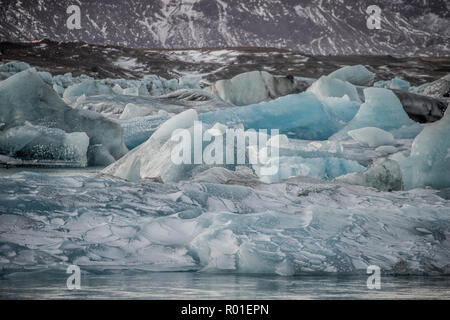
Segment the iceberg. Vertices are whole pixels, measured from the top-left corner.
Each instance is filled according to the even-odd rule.
[[[346,96],[349,99],[353,101],[360,102],[359,96],[355,86],[348,82],[339,79],[326,76],[322,76],[310,86],[307,90],[307,92],[311,92],[315,94],[317,98],[322,99],[326,98],[333,97],[341,98]]]
[[[390,132],[397,139],[401,138],[405,139],[409,138],[413,138],[423,129],[420,125],[409,118],[399,100],[393,92],[389,90],[381,88],[364,88],[365,101],[360,107],[356,115],[345,127],[330,138],[336,140],[349,139],[348,132],[357,129],[368,127],[375,127]]]
[[[410,83],[398,77],[395,77],[395,78],[391,80],[381,81],[374,83],[374,87],[384,88],[400,90],[405,91],[409,91],[410,87]]]
[[[292,177],[303,176],[325,180],[331,180],[342,175],[353,172],[361,172],[366,168],[357,163],[358,162],[341,158],[330,157],[322,158],[304,158],[300,156],[290,156],[288,157],[272,157],[263,165],[258,165],[256,164],[252,166],[257,176],[259,176],[261,181],[267,183],[278,183]],[[272,175],[267,174],[263,169],[272,167],[273,166],[278,166],[278,172]]]
[[[25,126],[16,126],[0,132],[0,153],[13,157],[17,157],[26,160],[39,160],[39,164],[50,163],[58,164],[56,162],[72,166],[84,167],[88,164],[86,155],[89,144],[89,137],[83,132],[79,132],[67,133],[60,129],[39,126],[27,125]]]
[[[128,151],[123,141],[123,130],[120,125],[108,119],[97,113],[81,110],[74,109],[65,104],[54,90],[42,81],[42,80],[33,69],[29,69],[16,74],[0,83],[0,120],[3,124],[2,131],[10,129],[17,126],[23,126],[28,124],[50,128],[60,129],[69,134],[73,132],[85,132],[89,138],[89,145],[101,144],[111,155],[114,159],[118,159]]]
[[[303,176],[317,179],[330,180],[342,175],[352,172],[361,172],[366,168],[350,158],[345,160],[342,147],[338,142],[326,141],[304,141],[293,139],[289,139],[283,136],[272,136],[266,143],[265,147],[248,146],[249,152],[255,159],[259,159],[258,163],[252,164],[253,169],[262,182],[269,183],[278,183],[292,177]],[[273,174],[267,169],[272,167],[279,168]]]
[[[346,94],[342,98],[330,97],[322,98],[321,101],[327,108],[327,109],[331,111],[338,120],[344,123],[347,123],[352,120],[358,111],[361,103],[358,101],[352,101]]]
[[[229,184],[251,186],[260,183],[259,179],[253,172],[250,168],[243,166],[236,166],[235,171],[222,167],[216,167],[210,168],[195,175],[194,176],[192,181],[197,182],[211,183],[222,184]]]
[[[168,115],[162,115],[160,116],[152,116],[140,117],[127,120],[119,120],[118,122],[123,129],[123,134],[124,142],[126,146],[129,150],[133,149],[138,146],[147,141],[151,136],[158,128],[162,124],[170,118]]]
[[[402,175],[400,167],[396,161],[387,159],[379,159],[363,172],[356,172],[347,174],[336,178],[336,181],[351,184],[375,188],[382,191],[389,191],[402,190],[403,186],[402,181]]]
[[[128,103],[125,107],[119,118],[119,119],[123,120],[127,120],[139,117],[150,115],[153,111],[152,109],[147,107],[148,106],[138,106],[132,103]]]
[[[78,97],[83,95],[88,96],[98,95],[103,94],[109,95],[113,93],[111,88],[95,80],[85,80],[83,82],[69,86],[64,92],[63,97],[67,99],[68,98]]]
[[[450,135],[450,113],[447,109],[447,111],[442,119],[432,124],[426,125],[423,130],[414,140],[412,146],[410,155],[406,157],[401,153],[393,155],[392,158],[396,160],[400,163],[405,188],[410,189],[415,188],[432,187],[438,189],[446,188],[450,187],[450,141],[448,138]]]
[[[346,66],[335,71],[329,74],[328,77],[341,80],[346,81],[354,85],[363,86],[369,86],[373,80],[375,75],[362,65],[355,65],[353,66]]]
[[[102,172],[114,176],[131,181],[137,181],[141,179],[156,179],[164,182],[173,181],[178,181],[182,179],[187,170],[186,167],[193,165],[176,164],[171,161],[172,148],[176,143],[170,139],[173,132],[177,129],[190,129],[198,118],[197,112],[191,109],[174,116],[162,124],[151,136],[147,141],[134,149],[117,161],[104,169]]]
[[[218,121],[228,127],[234,127],[240,124],[246,129],[279,129],[281,134],[286,134],[290,137],[309,140],[325,140],[342,127],[343,125],[331,110],[327,109],[325,105],[318,100],[314,94],[305,92],[307,93],[294,94],[286,96],[267,102],[240,107],[236,107],[200,114],[199,119],[203,122],[212,126]]]
[[[30,65],[24,62],[13,61],[5,64],[0,64],[0,81],[8,78],[19,72],[21,72],[31,68]]]
[[[374,147],[394,145],[396,144],[395,140],[392,134],[381,129],[373,127],[367,127],[348,131],[348,135],[358,142],[363,146]]]
[[[447,104],[442,100],[409,92],[398,90],[394,90],[395,95],[398,97],[402,104],[409,117],[415,121],[422,123],[434,122],[442,118],[447,108]]]
[[[450,74],[449,74],[437,80],[430,83],[426,83],[417,87],[410,88],[410,91],[418,94],[432,97],[440,99],[449,99],[450,95]]]
[[[271,100],[279,97],[294,93],[300,92],[297,86],[295,79],[290,77],[280,77],[274,76],[265,71],[253,71],[240,74],[228,80],[218,80],[213,86],[206,88],[207,91],[219,97],[225,101],[237,106],[243,106]]]

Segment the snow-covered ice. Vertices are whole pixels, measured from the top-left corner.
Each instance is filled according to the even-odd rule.
[[[106,177],[88,178],[81,176],[55,176],[25,172],[6,177],[0,177],[0,263],[3,273],[26,269],[59,268],[65,270],[68,264],[76,264],[83,270],[133,270],[222,272],[291,275],[296,274],[365,274],[368,265],[378,265],[384,273],[403,274],[448,274],[450,257],[450,201],[439,197],[435,190],[414,190],[407,192],[382,192],[363,187],[306,179],[292,179],[280,184],[247,186],[188,182],[176,184],[163,184],[146,180],[132,183]],[[292,270],[288,274],[282,270]]]

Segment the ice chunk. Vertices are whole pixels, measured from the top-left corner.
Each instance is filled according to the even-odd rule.
[[[330,138],[333,139],[348,139],[349,137],[347,133],[352,130],[368,127],[375,127],[392,133],[395,138],[413,138],[421,131],[422,127],[409,118],[402,106],[399,100],[393,92],[389,90],[381,88],[364,88],[365,102],[361,106],[354,118],[341,130]]]
[[[322,76],[309,87],[307,91],[316,94],[317,98],[322,99],[330,97],[334,97],[341,98],[347,96],[350,100],[360,102],[359,96],[355,86],[348,82],[339,79],[326,76]]]
[[[375,151],[384,155],[387,154],[392,154],[397,152],[399,150],[396,147],[387,145],[388,146],[381,146],[376,148]]]
[[[119,119],[123,120],[127,120],[139,117],[150,115],[154,111],[153,109],[148,107],[149,106],[140,106],[130,103],[129,102],[126,106]]]
[[[422,123],[433,122],[438,120],[442,118],[447,107],[446,103],[442,100],[413,93],[404,91],[396,90],[395,94],[400,100],[405,110],[408,114],[410,118],[418,122]]]
[[[124,89],[123,88],[122,94],[126,95],[137,96],[148,96],[149,94],[149,93],[145,85],[142,84],[135,87],[131,87]]]
[[[214,167],[206,170],[194,176],[193,181],[198,182],[203,182],[225,184],[252,185],[257,184],[259,181],[258,177],[254,174],[250,168],[241,166],[237,166],[235,171],[229,170],[223,167]]]
[[[86,151],[89,145],[89,137],[83,132],[74,132],[68,134],[60,129],[29,125],[25,126],[15,126],[0,133],[0,153],[26,160],[40,160],[40,162],[51,162],[59,161],[71,166],[78,166],[83,167],[87,165]]]
[[[395,77],[395,78],[391,80],[390,89],[395,89],[399,90],[408,91],[410,87],[410,83],[409,82],[397,77]]]
[[[374,82],[374,87],[384,88],[400,90],[404,91],[408,91],[410,87],[410,83],[398,77],[393,78],[395,79],[384,81],[382,80],[375,83]]]
[[[366,171],[359,173],[350,173],[336,178],[336,181],[375,188],[382,191],[393,191],[402,189],[402,175],[399,164],[395,160],[379,159],[372,164]]]
[[[160,179],[163,181],[178,181],[180,177],[185,171],[183,165],[176,165],[171,160],[172,145],[176,143],[169,140],[174,130],[179,129],[190,129],[198,118],[196,110],[191,109],[174,116],[162,124],[147,141],[127,154],[123,157],[102,171],[104,173],[113,175],[127,180],[134,181],[147,178]]]
[[[402,171],[404,184],[407,189],[417,188],[429,186],[438,189],[446,188],[450,187],[450,111],[446,111],[444,118],[432,124],[426,126],[423,130],[415,139],[412,145],[410,156],[405,158],[399,154],[392,156],[400,163]]]
[[[200,89],[200,83],[202,79],[202,77],[200,76],[185,76],[178,79],[179,83],[179,85],[181,88],[192,89]]]
[[[0,177],[0,264],[3,275],[21,270],[60,270],[66,264],[76,264],[86,271],[110,270],[197,271],[291,275],[318,274],[365,274],[368,265],[377,265],[389,274],[398,271],[397,265],[401,262],[403,271],[412,274],[447,274],[450,257],[449,243],[446,238],[450,231],[449,212],[450,201],[438,196],[434,190],[416,190],[400,192],[382,192],[367,188],[301,178],[291,179],[285,183],[272,185],[258,184],[251,187],[198,182],[194,183],[162,184],[146,180],[135,183],[106,177],[60,176],[40,173],[23,172]]]
[[[152,116],[142,117],[126,120],[120,120],[119,122],[123,129],[124,133],[123,135],[125,144],[130,150],[140,145],[149,139],[159,126],[170,118],[169,116],[165,115],[159,116]]]
[[[115,162],[115,160],[113,156],[107,151],[103,145],[99,144],[95,145],[93,145],[89,146],[87,153],[87,157],[88,165],[91,166],[107,166]]]
[[[370,72],[367,68],[362,65],[355,65],[353,66],[346,66],[335,71],[328,75],[330,76],[328,77],[338,79],[349,82],[354,85],[364,86],[368,86],[372,81],[374,77],[374,73]]]
[[[0,64],[0,81],[8,78],[13,75],[17,73],[31,68],[30,65],[24,62],[20,62],[12,61],[14,62],[9,62],[5,64]]]
[[[426,83],[420,86],[411,88],[410,91],[423,95],[438,98],[445,98],[449,99],[450,95],[450,74],[449,74],[437,80],[430,83]]]
[[[361,103],[357,101],[352,101],[346,94],[341,98],[333,97],[329,97],[321,99],[321,101],[327,108],[329,110],[340,120],[346,123],[352,120],[358,111]]]
[[[85,80],[83,82],[69,86],[65,91],[63,97],[66,98],[78,97],[83,95],[90,96],[104,94],[112,94],[113,92],[111,88],[107,86],[102,84],[98,81],[92,80]]]
[[[240,74],[229,80],[219,80],[212,86],[206,89],[210,92],[216,95],[225,101],[238,106],[248,105],[270,100],[282,96],[293,93],[298,92],[296,83],[293,78],[283,77],[276,77],[265,71],[253,71]]]
[[[57,84],[55,84],[54,83],[53,88],[58,94],[58,95],[62,97],[64,93],[65,89],[61,86]]]
[[[278,183],[291,177],[302,176],[312,177],[318,179],[331,180],[339,176],[352,172],[362,172],[365,168],[356,162],[356,161],[333,157],[319,158],[304,158],[300,156],[289,156],[287,157],[272,157],[263,165],[258,164],[252,166],[256,174],[260,177],[261,181],[268,183]],[[264,173],[261,169],[273,167],[273,166],[278,166],[278,172],[272,175]]]
[[[204,113],[199,116],[200,120],[208,124],[212,125],[219,122],[229,127],[234,127],[239,124],[243,124],[245,129],[279,129],[280,133],[287,134],[291,137],[302,139],[319,140],[326,139],[343,126],[338,118],[319,101],[313,93],[301,93],[299,94],[294,94],[279,98],[275,100],[247,106],[229,108],[217,111]]]
[[[392,134],[381,129],[373,127],[367,127],[348,131],[348,135],[349,135],[355,140],[359,142],[363,146],[374,147],[393,145],[395,145],[395,140]]]
[[[106,149],[116,160],[127,152],[127,150],[123,142],[123,130],[120,125],[106,118],[99,114],[83,110],[77,110],[67,106],[53,89],[44,83],[34,70],[30,69],[19,73],[1,82],[0,83],[0,117],[4,124],[4,130],[18,126],[22,126],[28,123],[38,126],[61,129],[67,133],[76,132],[85,132],[88,136],[90,145],[102,144]]]

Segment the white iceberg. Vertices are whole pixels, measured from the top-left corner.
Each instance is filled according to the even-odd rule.
[[[355,86],[350,83],[349,82],[327,76],[322,76],[310,86],[307,90],[307,92],[311,92],[315,94],[319,99],[323,99],[331,97],[337,98],[341,98],[345,96],[353,101],[360,102],[359,96]]]
[[[450,187],[450,113],[447,109],[444,118],[432,124],[427,125],[419,135],[414,140],[409,157],[405,157],[401,154],[396,154],[392,157],[399,162],[402,170],[403,180],[404,184],[407,189],[418,188],[422,188],[427,186],[439,189]]]
[[[358,142],[363,146],[366,146],[375,148],[381,146],[388,146],[396,144],[395,140],[392,134],[381,129],[373,127],[367,127],[348,131],[348,135]]]
[[[375,75],[362,65],[355,65],[353,66],[346,66],[335,71],[328,75],[328,77],[338,79],[349,82],[354,85],[365,86],[369,86],[373,79]]]
[[[392,133],[395,138],[413,138],[423,129],[420,125],[409,118],[402,105],[399,100],[393,92],[389,90],[381,88],[364,88],[365,101],[361,106],[355,116],[345,127],[329,139],[348,139],[349,137],[347,133],[352,130],[368,127],[375,127]]]
[[[172,162],[171,158],[172,148],[176,143],[170,140],[172,133],[177,129],[188,129],[193,127],[194,123],[198,118],[197,112],[191,109],[174,116],[162,124],[152,135],[147,141],[134,149],[120,159],[103,170],[102,172],[131,181],[136,181],[147,178],[158,179],[164,181],[179,181],[186,171],[185,165],[181,164],[178,165]]]

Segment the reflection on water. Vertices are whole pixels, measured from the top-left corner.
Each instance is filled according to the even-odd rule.
[[[81,290],[69,291],[66,286],[66,280],[68,276],[64,271],[48,271],[11,274],[0,279],[0,299],[160,299],[450,299],[450,277],[381,277],[382,286],[381,290],[368,290],[366,284],[367,276],[312,276],[298,277],[257,276],[225,274],[221,275],[187,272],[168,273],[100,274],[90,274],[82,273]]]

